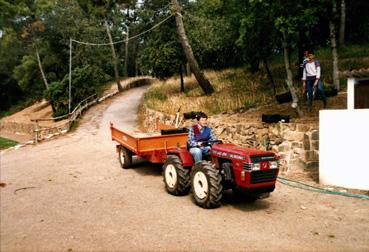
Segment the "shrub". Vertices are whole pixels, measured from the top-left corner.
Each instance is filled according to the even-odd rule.
[[[95,66],[87,65],[83,67],[78,67],[74,69],[72,73],[71,90],[71,107],[72,109],[80,102],[85,99],[89,96],[94,94],[98,94],[98,95],[102,92],[103,84],[110,79],[110,76],[106,74],[99,68]],[[63,115],[68,113],[69,95],[69,75],[65,75],[62,81],[55,82],[51,83],[49,89],[44,92],[44,97],[49,101],[53,108],[54,112],[53,116],[58,116]]]

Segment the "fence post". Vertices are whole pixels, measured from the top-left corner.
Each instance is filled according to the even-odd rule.
[[[38,135],[39,129],[38,120],[35,120],[35,131],[34,129],[35,133],[35,142],[37,145],[38,141]]]

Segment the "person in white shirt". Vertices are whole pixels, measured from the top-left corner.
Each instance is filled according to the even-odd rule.
[[[302,79],[303,85],[303,93],[307,93],[308,106],[308,110],[311,111],[312,103],[315,94],[315,90],[317,90],[320,94],[322,98],[324,106],[325,109],[327,105],[327,101],[326,98],[322,81],[320,80],[321,74],[321,68],[320,63],[317,59],[316,61],[314,53],[312,50],[308,51],[308,60],[303,62],[303,75]]]

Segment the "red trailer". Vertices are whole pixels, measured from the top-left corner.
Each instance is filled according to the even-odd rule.
[[[153,163],[164,163],[168,155],[175,153],[179,155],[184,161],[184,166],[192,166],[192,156],[187,150],[187,141],[188,133],[181,129],[169,129],[165,132],[169,132],[166,136],[159,133],[128,133],[118,129],[111,123],[111,130],[112,140],[118,142],[117,149],[119,154],[119,158],[122,168],[129,168],[132,163],[132,156],[135,155],[139,156]]]

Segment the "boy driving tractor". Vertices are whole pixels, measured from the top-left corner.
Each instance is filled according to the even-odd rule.
[[[205,113],[201,112],[196,115],[198,123],[194,125],[189,129],[189,133],[188,140],[189,150],[193,157],[195,163],[202,162],[202,155],[208,155],[212,147],[204,145],[204,144],[209,142],[213,142],[217,140],[216,136],[213,133],[212,129],[207,126],[208,124],[207,119],[208,121],[208,117]]]

